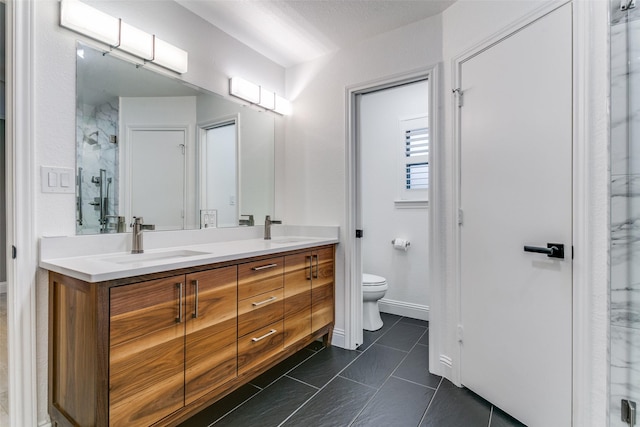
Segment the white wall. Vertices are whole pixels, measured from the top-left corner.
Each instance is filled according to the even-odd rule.
[[[383,311],[427,319],[428,311],[428,211],[426,206],[419,208],[407,208],[395,203],[403,193],[404,165],[403,161],[404,141],[399,121],[428,116],[428,83],[424,81],[362,95],[359,102],[361,184],[362,222],[364,233],[362,241],[363,271],[385,277],[389,288],[379,307]],[[411,240],[407,252],[393,248],[391,241],[397,237]],[[427,198],[427,190],[418,190],[423,201]]]
[[[341,241],[345,240],[346,212],[346,171],[345,167],[346,149],[346,118],[345,103],[347,87],[419,69],[426,69],[442,60],[441,16],[436,16],[369,39],[348,48],[287,70],[287,97],[293,101],[293,115],[288,118],[285,126],[284,179],[285,184],[284,201],[285,223],[311,225],[339,225],[341,229]],[[345,283],[344,246],[338,244],[336,255],[336,330],[344,330],[346,313],[344,303]]]
[[[181,76],[184,80],[209,90],[223,94],[228,92],[228,77],[238,75],[272,88],[278,93],[284,93],[284,69],[171,1],[98,1],[90,4],[139,28],[151,33],[189,52],[189,72]],[[75,168],[75,44],[78,39],[93,42],[59,26],[59,2],[55,0],[41,0],[32,2],[35,10],[34,65],[34,119],[35,169],[38,174],[40,165]],[[39,187],[39,176],[35,176],[32,190],[35,209],[35,235],[75,235],[75,201],[73,195],[41,194]],[[38,418],[41,422],[47,419],[47,348],[48,314],[47,308],[48,282],[46,270],[38,270],[36,280],[37,318],[37,332]]]

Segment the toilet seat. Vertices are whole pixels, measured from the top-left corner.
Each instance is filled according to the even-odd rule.
[[[363,275],[363,280],[362,282],[363,286],[379,286],[386,285],[386,279],[380,276],[375,275],[371,274],[365,273]]]

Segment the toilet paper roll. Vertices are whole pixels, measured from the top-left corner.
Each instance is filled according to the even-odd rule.
[[[392,242],[394,248],[400,250],[407,251],[410,245],[410,243],[408,240],[400,238],[395,238]]]

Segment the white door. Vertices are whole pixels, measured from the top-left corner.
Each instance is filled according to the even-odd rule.
[[[463,62],[460,69],[460,87],[463,97],[460,110],[461,192],[462,225],[460,229],[461,295],[461,378],[464,385],[531,427],[571,426],[572,335],[572,5],[565,5]],[[565,259],[524,251],[525,245],[547,248],[547,243],[565,244]]]
[[[135,130],[131,131],[130,150],[130,162],[131,174],[130,184],[131,216],[143,217],[145,224],[154,224],[157,230],[175,230],[184,228],[185,188],[185,154],[186,132],[182,130],[163,130]]]
[[[239,215],[238,184],[238,166],[237,129],[235,121],[230,123],[220,125],[206,129],[201,152],[203,159],[201,171],[201,181],[203,198],[202,209],[215,209],[217,213],[217,227],[231,227],[238,226]]]

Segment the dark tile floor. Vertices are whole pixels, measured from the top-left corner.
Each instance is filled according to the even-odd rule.
[[[323,348],[320,342],[314,343],[183,423],[181,427],[235,426],[242,427],[255,426],[266,427],[270,426],[339,427],[345,426],[402,427],[514,427],[523,425],[467,389],[461,389],[441,377],[430,374],[428,370],[428,322],[383,313],[384,327],[378,331],[365,333],[363,345],[355,352],[335,347]]]

